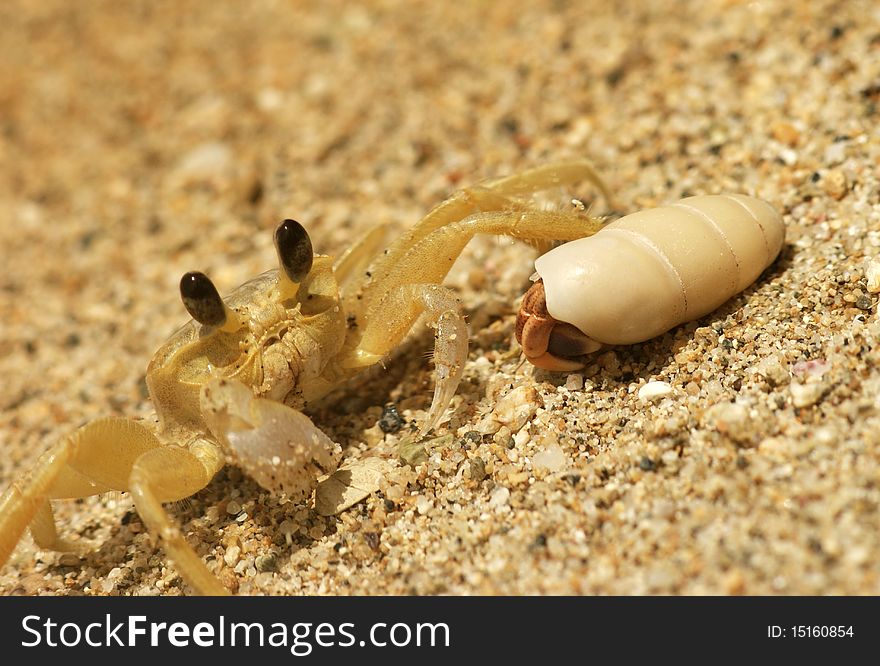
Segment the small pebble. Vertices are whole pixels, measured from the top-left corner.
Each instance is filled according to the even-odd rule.
[[[378,551],[381,541],[381,535],[376,532],[364,532],[364,539],[367,545],[370,549],[374,551]]]
[[[66,566],[77,567],[81,565],[81,558],[77,555],[73,553],[63,553],[59,558],[58,562],[60,566]]]
[[[833,166],[842,162],[846,156],[846,142],[835,142],[828,146],[824,153],[824,160],[827,166]]]
[[[493,415],[498,422],[509,427],[511,432],[517,432],[534,416],[538,408],[542,406],[543,402],[537,391],[533,386],[524,385],[515,388],[497,402]]]
[[[470,460],[468,472],[471,479],[477,482],[481,481],[487,477],[486,464],[484,460],[480,457],[476,457]]]
[[[761,360],[756,367],[757,372],[764,376],[771,385],[778,386],[789,380],[790,376],[778,355],[771,355]]]
[[[259,555],[255,558],[254,564],[257,571],[262,572],[270,572],[275,570],[277,566],[277,559],[275,554],[270,553]]]
[[[745,442],[751,439],[753,429],[748,408],[744,405],[736,403],[720,403],[707,410],[706,421],[719,432],[738,442]]]
[[[584,378],[582,374],[569,374],[566,379],[565,386],[566,389],[573,391],[581,390],[584,386]]]
[[[798,142],[800,138],[800,134],[796,128],[788,122],[781,121],[774,124],[772,131],[774,139],[789,146],[795,146]]]
[[[381,416],[378,422],[379,427],[384,433],[389,434],[398,432],[405,424],[405,421],[398,411],[396,405],[392,404],[387,404],[384,408]]]
[[[234,545],[227,548],[224,554],[224,560],[227,566],[232,567],[238,562],[241,551],[239,546]]]
[[[233,500],[228,502],[226,508],[226,512],[231,515],[236,515],[240,513],[242,508],[240,504],[237,501]]]
[[[673,390],[671,385],[663,381],[650,381],[638,390],[638,398],[645,402],[656,402],[672,394]]]
[[[470,446],[478,446],[482,441],[482,434],[476,431],[472,430],[464,433],[460,444],[466,448]]]
[[[494,508],[499,508],[508,504],[510,492],[507,488],[500,486],[493,491],[489,501],[489,505]]]
[[[802,378],[820,378],[831,369],[831,365],[823,359],[813,359],[808,361],[801,361],[795,364],[792,368],[792,373],[795,377]]]
[[[563,469],[568,459],[561,447],[557,444],[553,444],[533,456],[532,460],[533,466],[538,469],[544,469],[550,472],[556,472]]]
[[[480,435],[489,435],[497,433],[503,425],[490,414],[487,414],[476,424],[474,432]]]
[[[849,183],[846,175],[842,170],[836,169],[826,173],[822,180],[822,187],[826,194],[836,200],[842,199],[847,193],[849,189]]]
[[[420,515],[424,515],[428,513],[432,507],[432,503],[423,495],[419,495],[416,500],[416,509]]]
[[[523,448],[531,440],[531,435],[528,428],[524,428],[513,436],[513,448]]]
[[[802,383],[795,382],[790,385],[790,390],[792,398],[792,403],[795,407],[800,408],[811,406],[819,402],[828,389],[828,385],[823,382]]]

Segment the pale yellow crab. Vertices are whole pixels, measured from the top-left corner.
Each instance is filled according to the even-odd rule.
[[[158,426],[115,416],[92,421],[54,446],[0,498],[0,565],[4,564],[28,526],[38,547],[61,551],[76,549],[57,534],[50,500],[83,497],[114,490],[130,492],[141,519],[161,543],[184,580],[199,594],[223,594],[228,592],[192,548],[161,504],[180,500],[201,491],[226,462],[239,465],[264,488],[303,498],[313,490],[318,477],[334,470],[341,451],[303,412],[317,399],[390,353],[424,312],[436,332],[434,353],[435,387],[432,403],[418,434],[423,435],[437,423],[456,391],[467,355],[467,330],[457,296],[441,283],[459,254],[475,233],[506,235],[538,244],[553,240],[570,240],[596,233],[602,223],[582,213],[541,211],[529,208],[521,198],[538,191],[589,179],[609,198],[605,187],[587,162],[578,161],[545,166],[462,190],[446,200],[383,252],[384,227],[371,231],[334,263],[329,256],[313,255],[311,241],[302,226],[292,220],[283,221],[274,235],[281,268],[262,274],[221,299],[210,280],[201,273],[187,273],[181,282],[181,295],[192,318],[158,350],[147,368],[147,383],[160,422]]]

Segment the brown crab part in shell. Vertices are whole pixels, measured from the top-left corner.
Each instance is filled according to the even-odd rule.
[[[590,338],[573,325],[557,320],[550,315],[547,309],[543,280],[537,280],[525,294],[517,316],[516,329],[516,339],[522,347],[527,359],[535,366],[550,371],[573,371],[583,368],[585,364],[580,358],[601,348],[601,344]]]

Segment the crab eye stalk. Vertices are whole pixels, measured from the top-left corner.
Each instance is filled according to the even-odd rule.
[[[226,306],[213,283],[204,273],[195,271],[184,274],[180,283],[181,298],[186,309],[192,318],[204,326],[226,329],[238,328],[239,323],[238,317]]]
[[[274,239],[280,265],[283,273],[292,284],[298,284],[306,277],[311,269],[313,261],[313,248],[308,234],[302,225],[293,219],[286,219],[277,228],[274,235]]]

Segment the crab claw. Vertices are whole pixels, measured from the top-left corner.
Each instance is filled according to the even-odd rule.
[[[516,323],[516,338],[522,347],[527,359],[535,366],[549,371],[573,371],[583,368],[585,364],[580,357],[594,352],[601,348],[602,344],[592,339],[573,325],[556,320],[547,310],[543,281],[538,279],[524,295]]]
[[[268,399],[255,397],[250,389],[237,379],[217,379],[209,380],[202,388],[200,399],[202,412],[208,427],[223,447],[230,462],[239,465],[264,488],[271,491],[283,491],[293,498],[300,498],[310,493],[316,485],[318,477],[335,470],[341,451],[340,447],[331,440],[305,415],[285,405]]]

